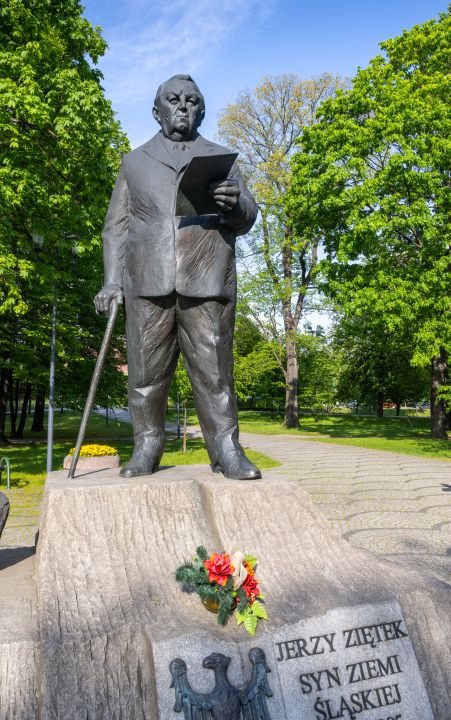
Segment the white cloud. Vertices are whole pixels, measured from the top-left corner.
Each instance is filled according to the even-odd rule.
[[[185,72],[193,74],[226,47],[231,36],[245,31],[246,25],[261,21],[271,13],[275,0],[195,0],[166,0],[152,7],[147,0],[129,0],[127,8],[127,20],[119,27],[109,27],[106,34],[109,50],[98,64],[105,77],[104,85],[107,95],[115,105],[138,102],[154,93],[158,84],[172,74]]]

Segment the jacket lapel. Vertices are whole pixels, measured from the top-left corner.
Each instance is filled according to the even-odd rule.
[[[182,172],[186,167],[192,158],[196,156],[204,156],[212,154],[221,154],[224,152],[213,144],[206,140],[206,139],[199,135],[195,142],[189,151],[185,153],[184,161],[182,166],[180,167],[179,172]]]
[[[147,143],[142,148],[145,153],[154,159],[171,168],[177,173],[178,169],[173,158],[167,149],[162,139],[162,133],[160,131]]]
[[[161,130],[147,143],[143,147],[144,152],[154,159],[172,168],[178,174],[184,170],[192,158],[196,156],[203,156],[213,154],[223,154],[224,150],[199,135],[188,152],[184,153],[183,162],[182,166],[177,166],[174,159],[167,148],[162,138]]]

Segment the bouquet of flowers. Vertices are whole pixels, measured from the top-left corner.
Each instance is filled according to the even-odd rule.
[[[175,579],[181,583],[187,583],[194,588],[200,598],[207,607],[217,613],[220,625],[226,625],[233,611],[237,606],[237,620],[239,626],[242,622],[249,635],[254,635],[260,618],[269,619],[263,604],[263,596],[260,592],[255,574],[257,566],[257,558],[251,555],[245,555],[236,549],[234,553],[213,553],[210,557],[204,547],[200,546],[196,550],[196,557],[179,567],[175,573]]]

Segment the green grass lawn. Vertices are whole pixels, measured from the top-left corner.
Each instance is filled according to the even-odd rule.
[[[263,434],[305,434],[338,436],[387,437],[427,437],[430,432],[430,419],[426,417],[411,417],[411,426],[407,417],[385,417],[381,419],[375,417],[362,417],[357,415],[345,414],[338,416],[320,415],[318,422],[314,414],[300,416],[300,428],[295,430],[286,430],[282,427],[283,423],[283,413],[274,413],[272,420],[270,413],[255,411],[239,411],[239,417],[240,431],[245,432]],[[198,419],[194,410],[188,410],[187,421],[189,425],[198,425]],[[176,422],[176,410],[170,409],[166,416],[168,421]]]
[[[279,422],[271,421],[270,416],[263,413],[241,412],[240,417],[240,431],[245,432],[263,434],[311,435],[312,439],[337,444],[348,445],[451,461],[451,442],[430,439],[430,418],[411,418],[412,428],[407,418],[366,418],[355,415],[345,415],[338,417],[321,415],[318,422],[315,416],[300,416],[300,429],[292,430],[283,430],[281,415]]]
[[[46,457],[46,444],[42,443],[19,445],[1,451],[9,457],[11,465],[11,488],[31,488],[43,485],[45,477]],[[182,448],[182,440],[169,440],[161,462],[163,466],[202,464],[209,463],[208,455],[203,440],[192,439],[187,441],[187,451],[184,455]],[[75,443],[55,443],[54,448],[54,470],[62,470],[64,458]],[[246,453],[250,460],[262,468],[276,467],[281,464],[260,453],[248,449]],[[120,455],[122,464],[131,458],[133,450],[133,441],[117,440],[114,444]],[[0,487],[2,491],[6,486],[6,474],[3,473]]]
[[[451,444],[449,441],[435,440],[428,438],[403,437],[392,437],[344,438],[328,438],[312,437],[312,440],[319,442],[353,446],[371,449],[419,456],[434,459],[451,461]]]
[[[86,437],[129,437],[133,435],[131,424],[127,423],[120,423],[110,417],[107,426],[105,417],[92,412],[88,425]],[[61,439],[72,438],[76,439],[82,419],[82,413],[77,411],[67,410],[62,411],[56,410],[54,416],[54,440]],[[31,432],[32,416],[27,417],[24,433],[24,438],[31,440],[36,439],[45,439],[47,436],[47,420],[48,416],[45,412],[44,425],[45,423],[45,430],[40,432]]]
[[[272,421],[269,413],[262,412],[242,411],[239,415],[241,431],[245,433],[307,435],[320,441],[402,453],[451,461],[451,442],[429,439],[430,423],[429,418],[411,418],[412,428],[407,418],[367,418],[346,414],[340,417],[320,415],[319,421],[312,415],[301,416],[299,430],[286,430],[282,428],[283,416],[275,413]],[[0,454],[11,458],[12,485],[18,487],[41,485],[45,478],[46,443],[31,443],[0,449]],[[107,427],[104,417],[93,413],[89,423],[86,438],[105,438],[105,444],[116,445],[124,463],[131,455],[134,443],[120,439],[132,436],[131,424],[110,420]],[[54,469],[62,469],[63,458],[74,445],[81,421],[81,413],[71,411],[55,412],[55,422]],[[203,440],[188,440],[188,451],[185,456],[181,450],[181,441],[169,440],[162,463],[168,465],[209,463]],[[278,464],[263,455],[247,451],[251,460],[263,468],[274,467]],[[31,416],[27,423],[25,435],[28,440],[46,438],[46,432],[31,433]],[[198,421],[195,410],[188,410],[188,424],[197,425]],[[168,421],[176,422],[176,410],[170,409],[166,416]],[[6,477],[3,473],[2,487],[6,486]],[[67,438],[73,438],[67,442],[57,442]]]
[[[275,415],[272,421],[269,414],[242,411],[239,415],[240,431],[261,434],[292,434],[303,435],[307,434],[322,435],[364,437],[428,437],[430,430],[430,421],[425,418],[411,419],[412,428],[407,418],[366,418],[355,415],[332,416],[320,415],[318,422],[315,415],[308,415],[300,416],[300,429],[286,430],[282,427],[283,415]]]

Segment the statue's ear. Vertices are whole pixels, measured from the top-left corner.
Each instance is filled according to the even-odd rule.
[[[204,119],[205,115],[205,108],[202,108],[200,112],[200,117],[197,128],[198,126],[199,128]]]
[[[153,117],[154,117],[157,122],[161,125],[161,123],[159,111],[157,107],[155,105],[152,110]]]

